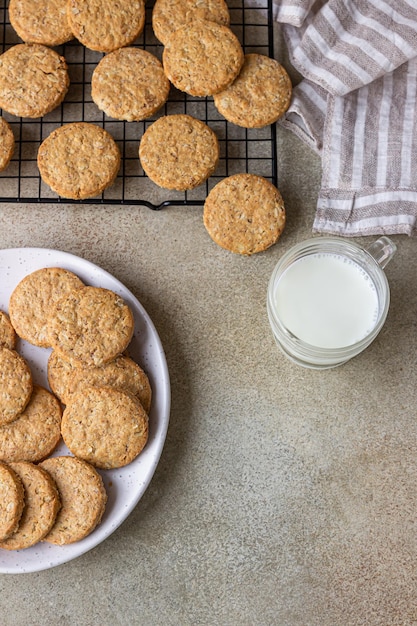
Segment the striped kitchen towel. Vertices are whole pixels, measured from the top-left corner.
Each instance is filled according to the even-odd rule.
[[[401,233],[411,235],[417,235],[417,0],[275,0],[275,18],[281,23],[291,62],[304,78],[294,89],[292,102],[281,124],[294,132],[322,157],[322,180],[313,227],[315,232],[352,236]]]

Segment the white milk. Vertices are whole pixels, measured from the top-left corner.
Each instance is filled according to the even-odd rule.
[[[324,348],[339,348],[351,345],[367,336],[375,326],[378,318],[378,298],[375,286],[371,278],[358,264],[344,256],[331,253],[317,253],[300,258],[287,268],[275,288],[274,299],[278,317],[290,332],[301,340],[313,346]]]

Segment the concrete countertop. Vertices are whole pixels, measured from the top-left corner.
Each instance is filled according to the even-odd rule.
[[[171,417],[165,447],[151,484],[130,516],[107,540],[80,558],[43,572],[0,576],[0,626],[290,626],[409,625],[417,623],[416,576],[417,445],[416,336],[417,284],[415,241],[402,236],[393,237],[399,251],[386,269],[392,292],[392,304],[385,327],[369,350],[338,369],[319,372],[298,367],[284,358],[275,345],[266,316],[266,286],[277,259],[293,244],[310,236],[321,172],[319,158],[288,132],[278,128],[279,186],[287,207],[287,226],[278,245],[249,259],[234,255],[215,246],[203,227],[202,208],[169,207],[157,213],[138,206],[0,205],[0,247],[45,247],[70,252],[99,265],[124,283],[142,303],[154,322],[165,349],[172,385]]]

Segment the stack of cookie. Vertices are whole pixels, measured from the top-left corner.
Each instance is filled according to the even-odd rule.
[[[10,494],[11,500],[7,505],[0,504],[0,547],[8,549],[22,549],[42,540],[60,544],[77,541],[93,530],[102,518],[107,498],[103,482],[96,468],[106,469],[124,466],[133,461],[143,449],[148,439],[148,418],[152,395],[149,381],[144,371],[125,353],[134,332],[134,320],[130,307],[115,293],[109,290],[86,285],[73,273],[62,268],[44,268],[28,275],[16,285],[9,302],[9,314],[0,312],[0,489]],[[34,384],[28,363],[16,350],[17,336],[40,348],[53,348],[48,363],[48,379],[50,390]],[[37,534],[27,532],[45,501],[49,504],[42,511],[50,510],[46,521],[36,523]],[[71,456],[51,456],[62,437]]]

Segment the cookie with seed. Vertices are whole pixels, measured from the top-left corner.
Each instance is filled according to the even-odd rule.
[[[205,200],[203,217],[205,226],[212,239],[220,246],[235,253],[250,255],[265,250],[276,242],[282,233],[285,223],[285,210],[282,196],[276,187],[266,179],[260,176],[242,173],[230,176],[219,182],[210,192]]]
[[[57,303],[48,319],[48,335],[53,349],[65,359],[69,361],[85,365],[100,366],[114,359],[126,349],[132,338],[134,329],[134,318],[131,308],[119,295],[112,291],[101,287],[85,286],[72,292]]]
[[[47,375],[49,387],[54,394],[58,398],[64,403],[66,402],[66,393],[68,385],[74,371],[78,366],[73,362],[63,359],[61,355],[54,350],[52,350],[49,356],[47,366]]]
[[[68,20],[67,15],[66,0],[10,0],[9,5],[9,18],[12,26],[22,40],[27,43],[35,43],[53,47],[60,45],[72,39],[73,35]]]
[[[52,307],[65,295],[76,289],[84,286],[83,282],[72,272],[63,268],[51,267],[37,270],[25,276],[17,285],[10,296],[9,305],[9,315],[12,324],[18,336],[39,347],[50,347],[47,331],[47,319]]]
[[[236,80],[225,90],[214,95],[214,103],[217,109],[228,121],[245,128],[261,128],[275,122],[285,113],[289,106],[292,93],[292,86],[291,81],[286,71],[278,61],[261,54],[252,53],[245,55],[245,60],[242,68]]]
[[[95,124],[84,122],[73,122],[60,127],[53,131],[41,144],[38,151],[37,162],[42,179],[52,190],[62,197],[72,199],[84,199],[97,196],[112,184],[116,178],[120,165],[120,151],[113,137],[105,130]]]
[[[0,548],[11,550],[22,550],[34,545],[43,539],[49,532],[54,524],[61,505],[58,490],[54,481],[47,471],[41,467],[27,462],[16,462],[9,465],[20,478],[23,484],[25,495],[25,503],[17,530],[6,539],[0,542]]]
[[[170,88],[170,84],[165,74],[161,63],[156,56],[140,48],[126,47],[114,51],[103,57],[94,70],[91,82],[91,95],[98,108],[112,118],[129,121],[138,121],[148,118],[159,110],[167,100]]]
[[[14,421],[26,407],[31,397],[33,386],[32,376],[30,368],[25,359],[14,350],[4,347],[0,347],[0,427]]]
[[[2,117],[0,117],[0,171],[5,170],[9,163],[13,155],[15,146],[15,142],[14,135],[9,123]]]
[[[212,21],[228,26],[230,23],[230,16],[227,4],[224,0],[156,0],[152,12],[152,25],[154,33],[157,38],[161,43],[165,44],[171,34],[186,23],[194,19],[200,19]]]
[[[100,367],[78,367],[72,370],[66,387],[65,396],[67,402],[70,402],[72,395],[80,391],[86,387],[93,386],[101,387],[108,386],[127,392],[136,397],[141,403],[146,412],[149,413],[151,402],[152,393],[149,378],[140,366],[129,357],[121,355],[114,360]]]
[[[47,459],[40,464],[55,481],[60,495],[61,503],[61,508],[57,515],[55,523],[48,535],[44,538],[46,542],[57,545],[67,545],[83,539],[93,531],[100,522],[104,513],[107,500],[107,495],[102,478],[95,468],[83,460],[69,456],[59,456]]]
[[[0,541],[4,540],[17,530],[21,516],[23,511],[25,494],[21,480],[14,470],[9,465],[0,462]]]
[[[167,189],[180,190],[192,189],[203,183],[216,169],[219,159],[219,146],[217,137],[213,130],[205,123],[191,116],[184,114],[177,114],[161,117],[149,126],[142,137],[139,147],[139,158],[144,171],[151,180],[159,186]]]
[[[43,387],[35,385],[29,403],[23,411],[13,422],[0,426],[0,460],[7,463],[18,461],[36,462],[42,460],[52,453],[59,442],[61,435],[60,431],[62,410],[59,402],[55,396]]]
[[[0,107],[9,113],[20,117],[35,118],[42,117],[57,107],[63,100],[68,90],[69,84],[69,78],[65,59],[49,47],[38,44],[28,44],[24,43],[13,46],[0,55]]]
[[[68,0],[68,18],[71,29],[77,39],[89,49],[107,53],[122,47],[130,45],[142,32],[145,24],[145,0],[120,0],[116,3],[112,0]]]
[[[10,350],[14,350],[16,346],[16,333],[12,325],[9,317],[6,312],[0,310],[0,348],[3,347],[9,348]]]
[[[87,461],[96,467],[104,469],[118,468],[126,465],[133,461],[140,453],[146,444],[148,437],[148,415],[138,399],[127,393],[111,387],[87,387],[72,396],[63,413],[61,433],[65,443],[70,451],[76,456]]]
[[[210,96],[227,88],[237,78],[244,61],[244,54],[239,41],[236,36],[229,27],[211,21],[198,19],[187,23],[172,33],[166,42],[163,53],[163,64],[166,75],[176,88],[193,96]]]

